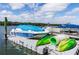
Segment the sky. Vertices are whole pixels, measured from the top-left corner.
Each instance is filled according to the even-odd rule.
[[[25,22],[40,23],[46,23],[55,24],[59,24],[72,23],[79,24],[79,3],[25,3],[27,4],[23,3],[0,3],[0,21],[4,21],[4,17],[7,17],[9,21],[16,22],[16,21],[19,22]]]

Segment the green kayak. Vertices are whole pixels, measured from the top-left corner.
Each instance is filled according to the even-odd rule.
[[[53,45],[57,45],[59,43],[57,38],[55,38],[57,37],[50,34],[48,34],[39,40],[37,42],[36,46],[39,46],[51,43]]]
[[[37,41],[36,46],[38,46],[48,44],[50,43],[50,39],[54,36],[50,34],[47,34],[47,35]]]
[[[53,45],[55,45],[59,44],[59,38],[56,38],[59,36],[54,36],[50,34],[47,34],[47,35],[43,37],[37,41],[36,46],[41,46],[42,45],[49,44],[49,43]],[[63,39],[65,38],[60,38]]]
[[[77,44],[75,39],[65,39],[61,41],[58,46],[57,50],[61,52],[67,51],[74,48],[76,45]]]
[[[57,36],[53,36],[50,40],[50,43],[53,45],[57,45],[59,43],[57,38],[55,37]]]

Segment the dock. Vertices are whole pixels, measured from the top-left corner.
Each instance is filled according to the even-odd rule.
[[[79,49],[78,50],[79,46],[79,41],[77,41],[78,43],[75,48],[72,49],[68,51],[63,52],[59,52],[56,50],[56,46],[54,46],[50,44],[48,44],[40,46],[37,47],[36,44],[38,40],[34,39],[30,39],[21,37],[17,37],[13,36],[13,37],[12,36],[8,37],[8,40],[14,43],[15,44],[22,46],[22,49],[24,46],[27,50],[28,48],[31,53],[27,53],[29,54],[33,54],[33,55],[37,54],[38,55],[42,55],[43,54],[43,50],[46,46],[47,47],[49,48],[48,52],[49,50],[49,55],[73,55],[77,54]]]
[[[64,34],[67,35],[71,38],[78,40],[79,40],[79,35],[75,35],[69,34]],[[62,33],[60,33],[53,33],[53,35],[58,35]]]

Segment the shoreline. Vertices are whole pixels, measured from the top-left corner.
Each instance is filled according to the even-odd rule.
[[[25,22],[21,23],[22,22],[9,22],[8,21],[7,26],[20,25],[20,24],[27,25],[27,24],[39,26],[59,26],[61,24],[51,24],[47,23],[49,24],[43,23],[33,23],[27,22],[29,23]],[[4,26],[4,22],[0,22],[0,26]]]

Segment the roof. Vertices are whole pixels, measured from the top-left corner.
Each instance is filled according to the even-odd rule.
[[[19,28],[24,31],[29,31],[27,30],[36,31],[44,31],[44,29],[38,26],[30,25],[19,25],[15,28]]]
[[[63,24],[59,26],[57,27],[59,28],[79,28],[79,25],[73,24]]]

